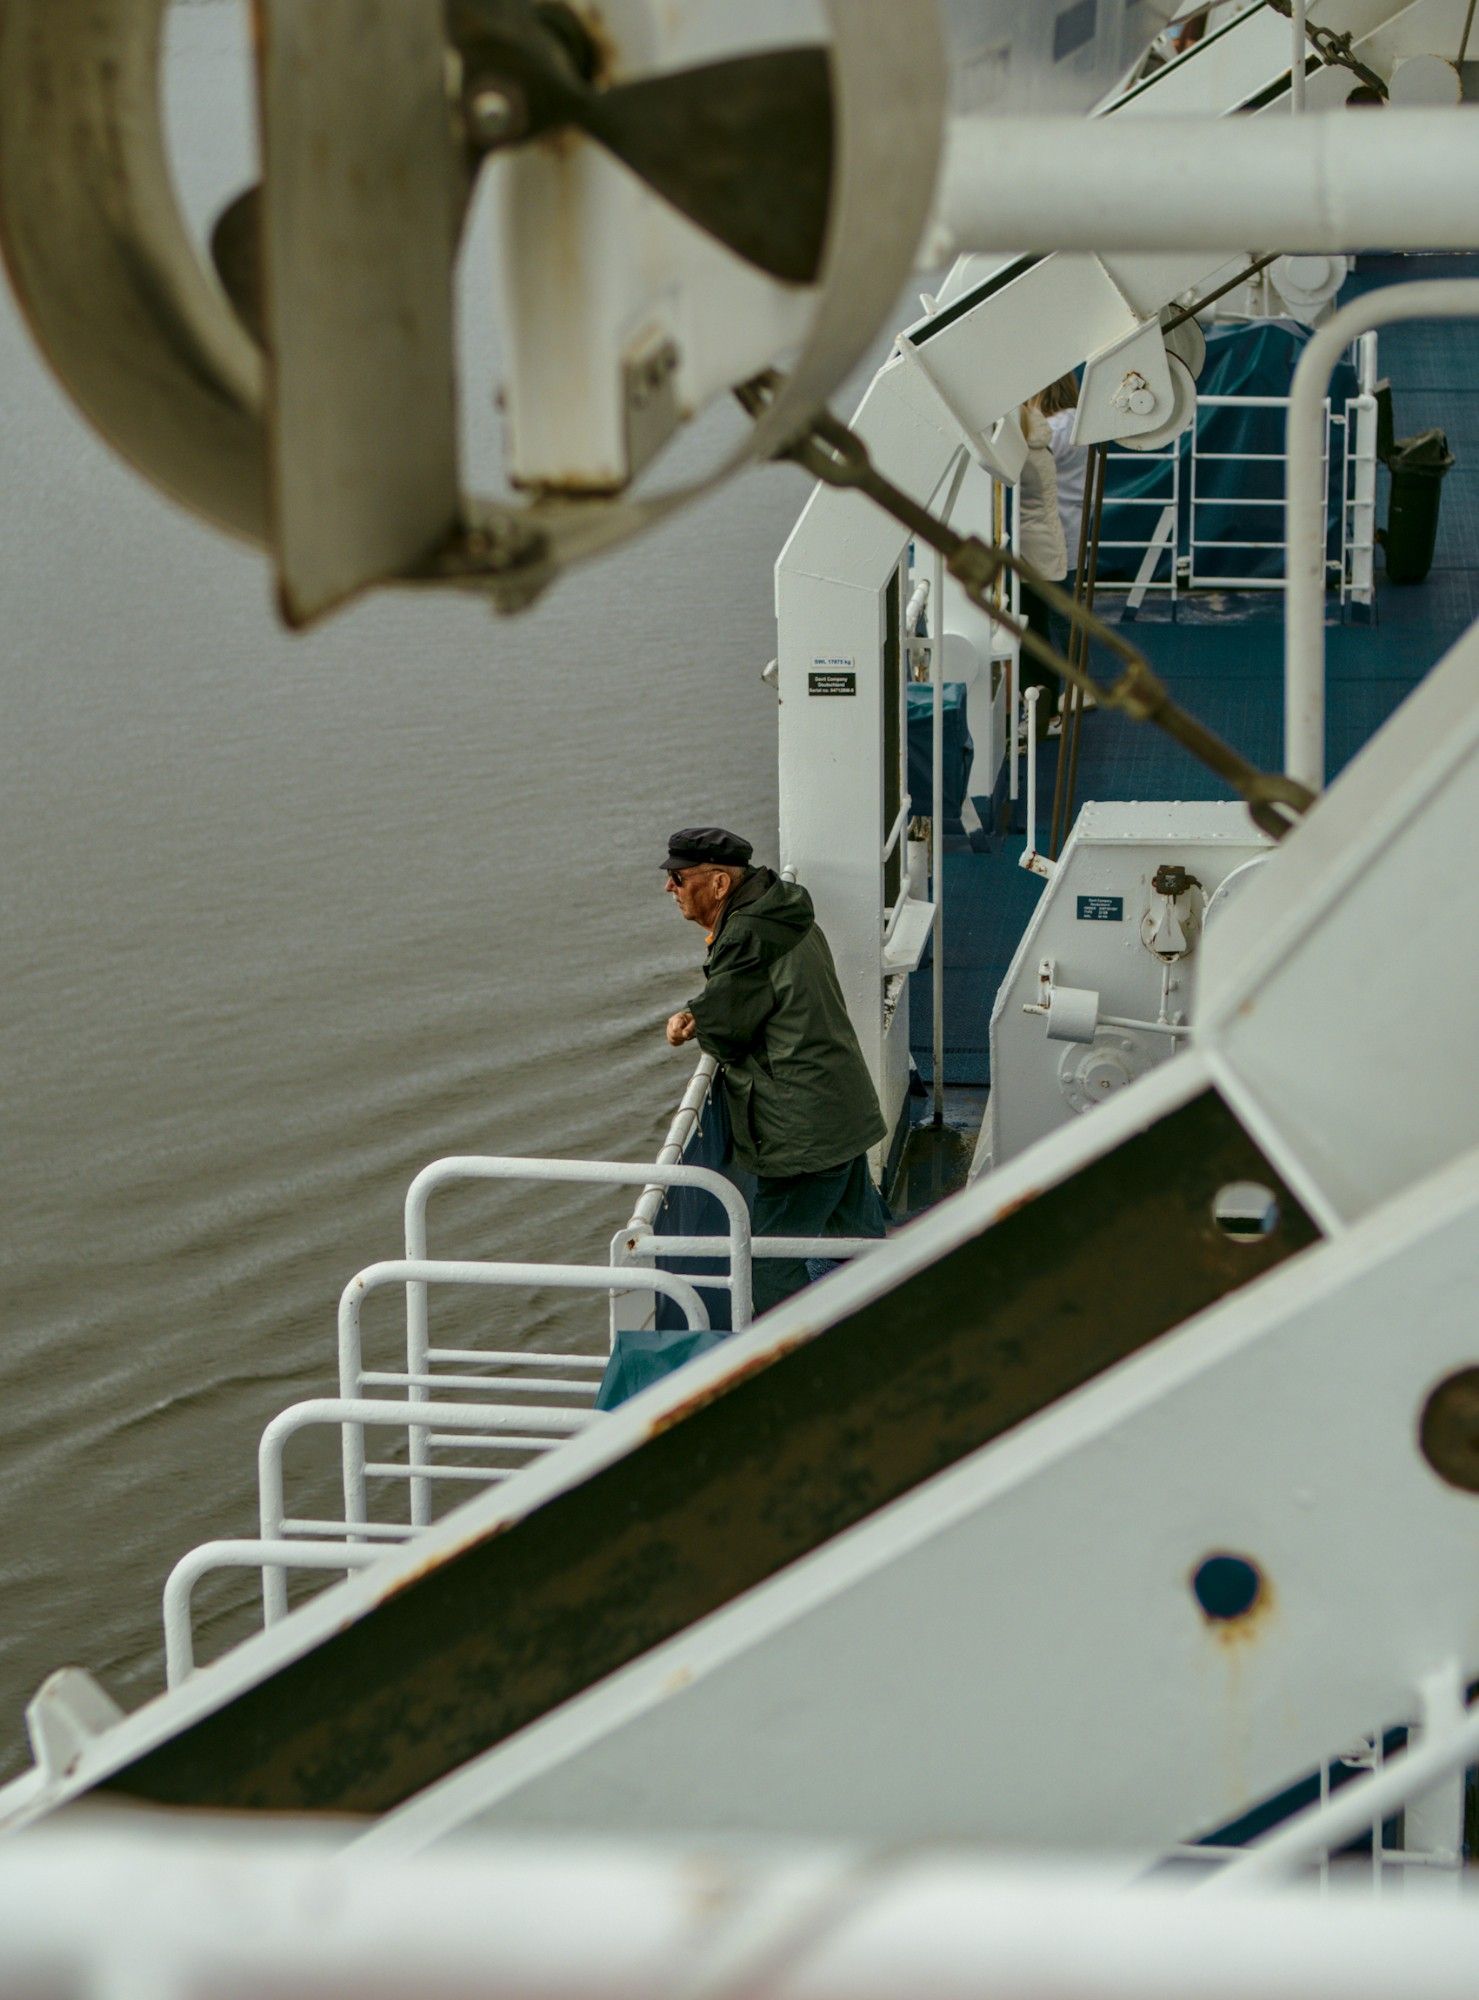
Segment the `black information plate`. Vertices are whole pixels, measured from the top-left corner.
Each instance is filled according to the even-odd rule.
[[[1124,902],[1122,897],[1103,895],[1078,896],[1077,903],[1077,917],[1079,921],[1120,922],[1124,921]]]
[[[811,697],[854,697],[857,693],[857,675],[855,670],[824,670],[810,672],[808,678],[808,692]]]

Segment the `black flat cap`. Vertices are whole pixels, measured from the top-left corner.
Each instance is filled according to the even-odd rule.
[[[751,844],[733,833],[718,827],[684,828],[670,837],[668,853],[662,865],[670,872],[705,865],[739,869],[749,866],[753,852]]]

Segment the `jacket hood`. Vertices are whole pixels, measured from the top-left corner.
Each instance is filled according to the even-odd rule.
[[[741,923],[769,955],[778,955],[793,948],[816,925],[814,906],[808,892],[802,886],[785,882],[767,867],[754,870],[729,899],[713,937],[716,944],[733,923]]]

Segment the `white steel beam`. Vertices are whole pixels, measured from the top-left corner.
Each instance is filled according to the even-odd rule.
[[[191,1818],[189,1826],[114,1820],[9,1849],[0,1861],[0,1980],[8,1993],[177,1996],[229,1991],[238,2000],[338,2000],[344,1993],[517,2000],[534,1993],[586,2000],[744,1994],[752,2000],[911,2000],[991,1993],[995,2000],[1184,2000],[1303,2000],[1320,1993],[1352,2000],[1469,2000],[1479,1942],[1479,1910],[1469,1898],[1442,1909],[1398,1899],[1247,1894],[1221,1901],[1162,1884],[1126,1891],[1113,1870],[1008,1863],[987,1855],[748,1845],[741,1853],[706,1845],[491,1840],[418,1863],[337,1859],[320,1832],[292,1823],[267,1831]]]
[[[1479,1675],[1479,1631],[1470,1579],[1478,1499],[1439,1480],[1418,1447],[1418,1418],[1433,1388],[1472,1358],[1471,1248],[1479,1211],[1479,1155],[1472,1154],[1339,1237],[1296,1258],[575,1700],[389,1816],[365,1837],[368,1850],[408,1852],[461,1831],[607,1827],[625,1833],[746,1831],[897,1843],[984,1839],[1037,1850],[1074,1848],[1146,1859],[1248,1812],[1369,1732],[1419,1720],[1426,1677],[1452,1663],[1457,1678]],[[1218,1620],[1198,1604],[1196,1576],[1219,1553],[1250,1565],[1259,1591],[1246,1614]]]
[[[1248,249],[1351,252],[1376,244],[1393,249],[1479,249],[1479,206],[1471,197],[1479,178],[1479,121],[1466,111],[1386,110],[1375,116],[1354,112],[1298,118],[982,118],[957,121],[948,136],[931,258],[1032,246],[1039,251],[1214,252],[1229,256]]]

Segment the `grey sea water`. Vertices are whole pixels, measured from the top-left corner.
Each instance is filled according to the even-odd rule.
[[[132,1707],[161,1685],[160,1589],[173,1562],[199,1540],[254,1531],[256,1439],[279,1407],[333,1388],[335,1302],[355,1269],[398,1251],[405,1184],[427,1159],[458,1151],[650,1158],[692,1063],[664,1046],[661,1021],[692,989],[702,945],[661,896],[658,861],[672,826],[710,818],[748,831],[774,859],[776,702],[758,675],[774,648],[770,570],[806,490],[794,471],[757,472],[646,543],[577,577],[522,621],[498,623],[473,602],[380,597],[302,640],[276,630],[264,564],[168,507],[94,440],[37,361],[7,297],[0,299],[0,769],[4,1134],[0,1176],[0,1776],[26,1762],[20,1710],[48,1670],[76,1662]],[[170,74],[186,201],[200,223],[248,178],[250,156],[237,10],[203,7],[177,16]],[[482,1191],[437,1211],[432,1248],[443,1253],[602,1259],[623,1200],[575,1191]],[[479,1303],[477,1325],[506,1341],[599,1345],[602,1313],[548,1299]],[[203,1655],[249,1627],[241,1577],[201,1593]],[[290,1463],[295,1511],[321,1512],[334,1493],[329,1459],[306,1448]],[[465,1308],[449,1303],[439,1328],[470,1330]],[[490,383],[474,417],[493,429]]]

